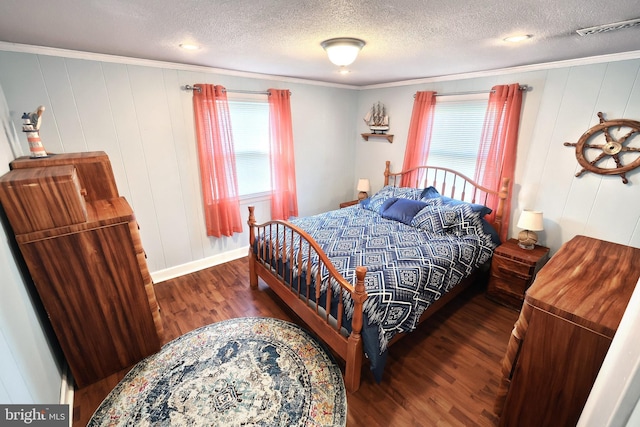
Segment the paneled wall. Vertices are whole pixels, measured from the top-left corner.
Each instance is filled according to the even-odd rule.
[[[402,163],[415,91],[434,90],[440,93],[486,90],[497,84],[517,83],[530,85],[531,89],[525,94],[521,120],[510,233],[514,237],[520,230],[514,226],[522,209],[543,210],[545,231],[539,233],[541,243],[556,251],[563,243],[580,234],[633,246],[640,247],[640,167],[628,174],[629,183],[625,185],[619,176],[607,176],[587,173],[580,177],[573,176],[581,169],[576,160],[574,148],[563,146],[564,142],[576,142],[587,129],[598,123],[597,113],[602,111],[607,119],[626,118],[640,121],[640,60],[634,59],[501,75],[364,90],[359,96],[358,111],[363,116],[373,102],[384,102],[390,115],[390,133],[396,134],[392,145],[381,139],[365,141],[359,140],[356,145],[356,178],[370,177],[375,191],[382,185],[382,170],[385,160],[392,160],[392,170],[400,170]],[[368,129],[360,121],[359,132],[364,132]],[[450,142],[455,145],[455,134]]]
[[[109,155],[120,192],[131,203],[141,227],[142,238],[152,273],[185,265],[237,253],[248,245],[248,231],[229,238],[210,238],[205,235],[192,109],[192,93],[181,89],[185,84],[204,83],[222,84],[229,89],[265,91],[269,88],[291,89],[292,114],[300,214],[309,215],[333,208],[354,196],[353,154],[357,92],[340,86],[307,84],[289,80],[268,80],[215,74],[193,67],[166,66],[156,63],[151,66],[116,61],[112,62],[14,52],[0,51],[0,84],[4,89],[12,120],[19,131],[22,112],[33,111],[40,103],[46,107],[41,128],[41,137],[46,150],[51,153],[103,150]],[[246,216],[248,203],[256,204],[258,221],[269,219],[269,204],[263,199],[242,202],[242,216]],[[29,153],[24,134],[19,135],[25,153]]]
[[[40,311],[38,300],[32,297],[33,288],[28,279],[22,275],[12,251],[12,233],[7,221],[0,221],[0,403],[28,404],[33,403],[58,403],[61,384],[61,375],[52,350],[51,343],[47,337],[47,326],[41,323],[47,316]],[[8,109],[0,86],[0,176],[9,170],[8,163],[14,156],[11,146],[16,136],[8,120]]]

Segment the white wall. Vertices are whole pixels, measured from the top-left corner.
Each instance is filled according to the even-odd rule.
[[[207,237],[203,217],[192,109],[192,93],[181,89],[185,84],[212,83],[235,89],[264,91],[270,88],[288,88],[292,91],[291,103],[295,149],[300,215],[307,215],[338,207],[339,202],[353,198],[353,145],[351,135],[355,133],[356,91],[334,85],[321,86],[291,81],[270,80],[215,74],[193,67],[188,70],[159,65],[149,66],[121,62],[115,58],[113,62],[0,51],[0,85],[4,88],[11,118],[20,130],[22,112],[32,111],[41,104],[46,106],[41,129],[41,137],[46,150],[53,153],[104,150],[109,155],[120,192],[131,204],[141,227],[141,234],[151,273],[245,248],[248,244],[248,232],[221,239]],[[268,202],[257,203],[258,220],[269,219]],[[28,153],[26,138],[19,139]],[[242,216],[246,215],[246,203],[242,203]]]
[[[23,278],[14,257],[11,240],[13,235],[10,229],[6,229],[2,220],[0,229],[0,402],[20,404],[59,403],[61,380],[61,374],[44,327],[40,322],[45,316],[37,314],[39,301],[32,299],[28,290],[31,286],[27,279]],[[15,141],[16,133],[10,121],[7,106],[0,86],[0,176],[9,170],[8,164],[13,158],[11,143]]]
[[[640,60],[636,59],[493,76],[380,88],[362,91],[358,103],[358,112],[362,117],[374,101],[384,102],[390,115],[390,133],[395,134],[393,145],[382,139],[365,141],[356,136],[356,177],[367,177],[371,179],[373,189],[379,189],[383,182],[381,174],[385,160],[392,160],[392,170],[397,171],[402,165],[414,95],[417,90],[434,90],[441,93],[481,90],[487,90],[497,84],[517,83],[530,85],[532,89],[524,95],[520,129],[512,213],[510,235],[515,236],[519,231],[515,226],[517,217],[523,209],[543,210],[545,231],[539,233],[540,242],[555,252],[563,243],[580,234],[640,248],[640,167],[628,174],[629,183],[624,185],[619,176],[606,176],[589,173],[577,178],[573,175],[581,169],[576,161],[574,148],[564,146],[563,142],[576,142],[588,128],[598,123],[597,112],[603,112],[606,119],[624,118],[640,120]],[[366,125],[360,119],[358,132],[367,132]]]
[[[41,135],[46,150],[52,153],[103,150],[109,155],[120,192],[132,205],[139,223],[150,270],[157,277],[168,277],[189,270],[225,260],[227,255],[244,257],[248,243],[248,231],[230,238],[215,239],[205,236],[192,114],[192,93],[180,89],[184,84],[205,83],[223,84],[226,88],[261,91],[271,88],[289,88],[292,93],[292,109],[300,214],[307,215],[337,207],[340,202],[353,198],[353,148],[350,137],[355,131],[356,92],[352,89],[273,79],[269,80],[215,74],[193,67],[186,70],[168,65],[128,63],[70,58],[5,51],[0,51],[0,89],[4,89],[1,116],[3,122],[21,129],[21,115],[45,104]],[[58,403],[61,376],[39,321],[44,315],[38,314],[27,293],[28,284],[23,281],[7,242],[12,230],[0,228],[0,291],[0,403]],[[15,156],[8,140],[7,131],[0,133],[0,176],[8,171],[8,164]],[[269,202],[264,200],[243,201],[242,216],[246,215],[248,202],[256,205],[258,222],[269,219]],[[20,151],[26,155],[30,152],[24,134],[11,129]]]

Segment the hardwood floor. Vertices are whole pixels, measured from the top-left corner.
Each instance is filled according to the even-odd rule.
[[[383,381],[377,385],[365,365],[362,386],[356,393],[348,394],[348,426],[495,426],[498,422],[492,410],[500,376],[500,365],[513,326],[518,316],[517,312],[486,299],[482,286],[468,290],[433,316],[417,330],[391,346]],[[271,290],[261,282],[258,290],[252,290],[249,286],[247,258],[244,258],[154,285],[165,329],[164,343],[196,328],[228,318],[264,316],[296,321]],[[73,420],[73,427],[85,426],[95,409],[125,374],[126,370],[75,392]]]

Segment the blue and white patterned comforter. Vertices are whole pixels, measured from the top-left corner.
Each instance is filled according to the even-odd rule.
[[[495,244],[483,231],[479,216],[466,207],[454,208],[459,217],[455,228],[442,232],[429,231],[383,217],[379,214],[358,205],[290,221],[308,232],[318,243],[340,273],[350,282],[355,283],[355,270],[357,266],[365,266],[367,270],[365,285],[368,297],[364,305],[364,311],[368,325],[377,325],[380,351],[384,351],[390,339],[399,332],[408,332],[415,329],[422,314],[432,302],[439,298],[491,258]],[[354,310],[352,304],[345,303],[349,318]],[[430,231],[436,227],[428,227]]]
[[[290,222],[305,230],[320,246],[342,276],[353,284],[356,280],[355,269],[359,266],[366,266],[365,286],[368,296],[364,304],[363,344],[376,380],[381,381],[389,341],[398,333],[409,332],[415,329],[423,312],[435,301],[490,259],[496,246],[490,235],[485,233],[480,216],[467,205],[443,206],[440,200],[431,201],[411,219],[411,224],[383,217],[381,203],[367,209],[359,205],[307,217],[292,219]],[[342,292],[346,317],[343,324],[349,330],[353,311],[353,302],[347,292]],[[316,277],[317,263],[314,259],[309,260],[307,248],[302,248],[303,271],[311,263],[312,277]],[[327,271],[321,271],[321,300],[329,284]],[[281,233],[279,237],[271,236],[270,243],[277,241],[291,248],[290,239]],[[294,260],[281,260],[289,271],[297,271]],[[330,283],[335,296],[341,289],[337,283]],[[264,238],[260,235],[258,246]]]

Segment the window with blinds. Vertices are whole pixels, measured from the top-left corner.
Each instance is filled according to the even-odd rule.
[[[483,124],[488,101],[488,94],[476,94],[472,95],[448,96],[437,98],[435,109],[431,140],[427,164],[435,166],[448,167],[456,170],[471,178],[474,177]]]
[[[228,93],[228,102],[230,113],[235,153],[239,196],[243,197],[259,195],[271,191],[269,152],[269,107],[266,95],[253,95]]]

